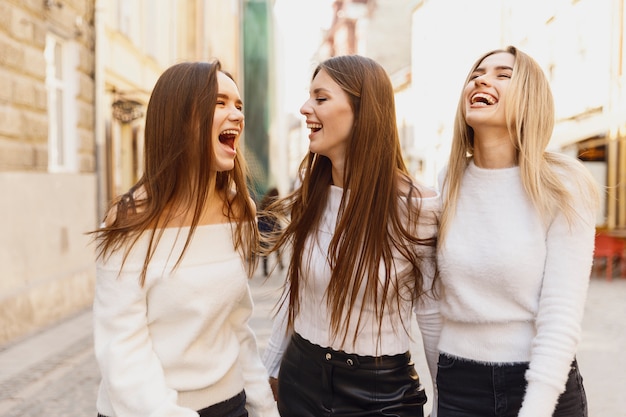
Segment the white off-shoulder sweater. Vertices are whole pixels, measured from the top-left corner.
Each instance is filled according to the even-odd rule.
[[[558,213],[548,225],[544,224],[524,191],[519,167],[500,169],[481,169],[471,162],[463,176],[455,217],[450,225],[438,258],[443,290],[441,313],[444,319],[439,345],[439,350],[449,355],[487,363],[507,363],[530,362],[526,377],[528,384],[519,417],[551,417],[559,395],[564,389],[571,363],[574,358],[581,332],[581,325],[594,249],[595,213],[584,200],[587,196],[570,186],[571,182],[564,178],[575,199],[577,215],[571,227],[562,213]]]
[[[408,327],[413,319],[413,312],[417,313],[417,319],[422,336],[428,364],[433,379],[436,373],[437,343],[441,321],[437,302],[430,291],[434,273],[435,256],[435,247],[416,246],[414,251],[421,252],[424,258],[422,269],[427,295],[414,304],[410,301],[416,298],[414,288],[403,287],[412,294],[404,294],[406,302],[400,306],[400,312],[393,308],[385,309],[379,344],[378,333],[378,324],[374,309],[370,306],[364,309],[359,335],[354,344],[349,336],[345,343],[332,337],[330,329],[330,311],[327,305],[326,292],[330,279],[331,273],[328,261],[328,249],[335,230],[343,189],[335,186],[331,186],[328,201],[316,234],[309,238],[304,254],[303,265],[308,267],[301,288],[302,295],[299,313],[295,319],[294,330],[304,338],[315,344],[355,354],[373,356],[392,355],[410,351],[410,336],[405,330],[402,323]],[[268,345],[263,356],[263,360],[271,375],[277,377],[280,364],[280,360],[289,339],[285,335],[284,308],[276,318]],[[440,213],[440,200],[438,196],[421,200],[421,215],[417,233],[424,238],[433,237],[437,231],[438,217]],[[409,263],[396,253],[394,257],[396,270],[400,276]],[[353,334],[356,329],[356,319],[353,315],[348,334]],[[354,307],[355,315],[362,308],[359,299]],[[396,275],[394,279],[401,281]]]
[[[102,376],[97,402],[97,412],[110,417],[198,417],[196,411],[227,399],[245,389],[250,416],[279,417],[267,379],[268,375],[258,355],[255,337],[248,324],[253,305],[241,256],[234,249],[230,224],[199,225],[179,267],[173,270],[190,228],[166,228],[148,270],[144,287],[138,284],[148,242],[147,236],[142,236],[122,267],[122,251],[97,262],[97,280],[93,307],[95,352]]]

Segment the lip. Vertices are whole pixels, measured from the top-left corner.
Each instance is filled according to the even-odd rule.
[[[498,104],[499,100],[496,96],[488,92],[482,91],[473,91],[468,97],[468,102],[470,107],[476,108],[480,108],[489,107]]]
[[[237,146],[226,143],[220,143],[220,148],[227,154],[234,157],[237,154],[236,147]]]
[[[309,136],[309,140],[323,128],[323,126],[321,123],[310,120],[306,120],[306,126],[310,131]]]
[[[229,128],[221,131],[219,135],[219,142],[222,148],[230,155],[234,157],[236,154],[236,148],[237,140],[240,134],[241,130],[238,128]]]

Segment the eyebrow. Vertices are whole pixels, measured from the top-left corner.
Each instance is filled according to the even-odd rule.
[[[507,70],[513,71],[513,68],[509,66],[496,66],[495,69],[496,71]],[[486,72],[486,69],[483,67],[478,67],[472,72]]]
[[[330,93],[331,91],[327,89],[322,87],[318,87],[313,90],[312,93],[315,94],[322,92],[326,92]]]
[[[230,99],[230,96],[228,94],[218,93],[217,96],[219,98],[226,99],[226,100]],[[235,102],[239,104],[243,104],[242,100],[240,99],[235,99]]]

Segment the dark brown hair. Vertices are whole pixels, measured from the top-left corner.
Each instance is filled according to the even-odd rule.
[[[193,210],[193,215],[186,243],[176,265],[180,262],[192,238],[201,216],[207,205],[207,197],[212,189],[217,190],[224,200],[224,214],[236,224],[234,235],[235,247],[241,251],[243,257],[250,258],[258,242],[254,210],[247,187],[247,167],[238,149],[233,170],[214,173],[211,169],[214,157],[211,138],[214,112],[218,93],[218,72],[222,72],[220,61],[204,62],[179,63],[167,69],[159,78],[152,92],[146,112],[144,162],[144,173],[138,182],[126,193],[112,201],[110,213],[115,213],[114,219],[108,219],[105,225],[96,231],[99,257],[105,257],[115,251],[125,247],[125,258],[141,235],[146,232],[150,233],[150,244],[147,251],[140,281],[143,286],[148,265],[159,241],[163,228],[169,225],[178,210]],[[249,265],[249,275],[253,270],[254,265]]]
[[[322,62],[314,71],[312,79],[321,71],[325,71],[348,95],[354,115],[354,124],[345,157],[344,188],[337,226],[330,245],[328,257],[332,273],[329,286],[326,293],[330,311],[331,332],[334,336],[341,335],[345,343],[350,320],[357,320],[357,333],[360,326],[362,311],[352,313],[361,288],[365,288],[363,308],[373,308],[378,319],[379,335],[384,311],[388,307],[398,312],[401,301],[400,289],[410,286],[419,294],[423,285],[420,256],[415,245],[435,245],[434,239],[421,240],[416,233],[420,210],[418,197],[420,193],[411,180],[402,157],[397,128],[393,86],[383,67],[371,59],[356,55],[334,57]],[[310,152],[300,165],[301,186],[288,196],[272,205],[269,209],[291,219],[274,246],[274,251],[287,242],[292,243],[292,255],[288,273],[288,301],[289,305],[288,322],[291,327],[299,309],[299,294],[306,267],[302,262],[307,237],[315,233],[327,200],[332,180],[330,158]],[[393,258],[394,250],[407,260],[413,268],[401,277],[394,277]],[[384,267],[384,279],[379,277],[381,262]],[[353,342],[357,337],[356,333],[351,335]],[[408,324],[402,323],[406,331]]]

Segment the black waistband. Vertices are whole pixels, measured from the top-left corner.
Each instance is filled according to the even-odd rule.
[[[199,417],[235,416],[248,415],[245,411],[246,398],[245,391],[241,391],[240,393],[226,400],[198,411]]]
[[[291,342],[296,347],[317,361],[347,368],[382,369],[391,369],[404,366],[411,363],[411,356],[409,352],[394,355],[368,356],[352,354],[317,345],[310,342],[298,334],[294,332]]]
[[[199,417],[210,416],[218,416],[229,415],[235,411],[241,409],[245,415],[245,410],[246,396],[245,391],[241,391],[241,392],[234,396],[226,400],[203,409],[198,411]],[[99,413],[98,412],[97,417],[107,417]]]

